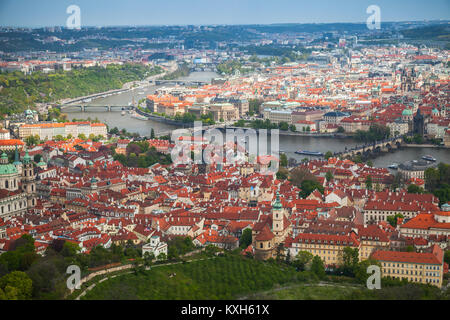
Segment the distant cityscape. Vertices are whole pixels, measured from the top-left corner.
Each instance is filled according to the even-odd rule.
[[[0,300],[57,299],[117,300],[126,299],[162,300],[181,299],[308,299],[306,292],[315,292],[317,299],[409,299],[408,292],[414,292],[412,299],[449,299],[450,247],[450,27],[448,21],[384,23],[380,30],[371,30],[363,23],[132,27],[85,27],[75,31],[64,27],[26,28],[0,27]],[[369,265],[380,269],[381,289],[369,290]],[[75,265],[80,269],[78,286],[66,287],[67,267]],[[217,140],[230,132],[247,134],[248,142]],[[261,144],[270,140],[270,152],[262,153]],[[253,141],[258,141],[258,154],[251,153]]]

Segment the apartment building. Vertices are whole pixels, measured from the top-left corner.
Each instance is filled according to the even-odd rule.
[[[434,285],[440,288],[442,285],[444,270],[443,251],[438,245],[434,245],[429,252],[425,252],[421,253],[413,252],[385,251],[376,251],[370,258],[380,261],[382,268],[382,276],[398,279],[406,279],[411,282]]]
[[[275,123],[278,124],[281,122],[286,122],[289,124],[293,123],[292,122],[292,112],[291,110],[281,109],[282,110],[276,109],[264,109],[263,113],[263,117],[264,119],[268,119],[271,123]]]
[[[343,262],[343,251],[345,247],[358,248],[360,247],[360,243],[353,231],[350,235],[339,235],[317,234],[300,233],[291,241],[287,240],[287,248],[290,252],[291,257],[295,257],[300,251],[306,251],[321,258],[325,265],[341,265]]]
[[[42,139],[46,140],[50,140],[59,135],[66,137],[70,135],[73,137],[78,137],[78,135],[83,134],[87,137],[91,134],[98,135],[107,136],[107,128],[105,124],[101,123],[79,122],[69,122],[67,123],[46,123],[28,124],[24,124],[19,127],[19,137],[22,139],[32,136],[38,135]]]
[[[422,213],[400,225],[400,230],[401,234],[407,237],[416,238],[428,238],[431,236],[450,236],[450,212],[441,211],[437,211],[431,214],[427,213]]]

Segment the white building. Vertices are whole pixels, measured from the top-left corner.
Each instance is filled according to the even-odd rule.
[[[152,236],[150,239],[150,243],[145,244],[142,248],[142,253],[144,257],[146,252],[147,253],[152,254],[157,258],[162,253],[163,253],[167,256],[168,251],[168,247],[167,243],[160,241],[160,237],[158,236]]]

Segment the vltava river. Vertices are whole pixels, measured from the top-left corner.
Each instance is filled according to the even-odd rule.
[[[64,110],[68,115],[69,119],[80,118],[85,119],[90,116],[93,119],[97,118],[111,127],[125,128],[128,132],[135,132],[149,137],[152,127],[156,133],[176,129],[177,127],[158,122],[151,120],[144,121],[133,118],[127,113],[122,116],[120,109],[116,109],[108,113],[104,108],[98,108],[91,108],[85,112],[81,112],[76,108],[68,108]],[[359,144],[352,139],[346,138],[318,137],[300,136],[286,136],[280,135],[280,150],[284,151],[290,158],[301,160],[307,156],[295,154],[295,151],[300,149],[304,150],[325,152],[329,151],[336,152],[343,151],[346,147],[351,148]],[[450,149],[422,148],[404,148],[391,153],[385,153],[372,160],[375,167],[386,167],[393,163],[401,163],[410,160],[419,159],[425,155],[431,155],[439,161],[450,163]],[[121,94],[93,100],[88,105],[92,106],[123,105],[125,106],[134,99],[135,102],[155,92],[156,86],[149,86],[144,89],[136,89],[132,91]],[[180,79],[187,80],[209,81],[219,75],[213,72],[194,72],[186,77]]]

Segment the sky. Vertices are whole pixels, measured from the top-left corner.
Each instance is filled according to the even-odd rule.
[[[366,12],[367,7],[371,5],[379,5],[381,12],[381,21],[450,20],[450,0],[296,0],[119,0],[0,0],[0,26],[40,27],[45,26],[64,26],[69,15],[65,10],[71,5],[79,5],[81,16],[81,26],[152,25],[194,25],[300,23],[354,22],[365,22],[369,16]]]

